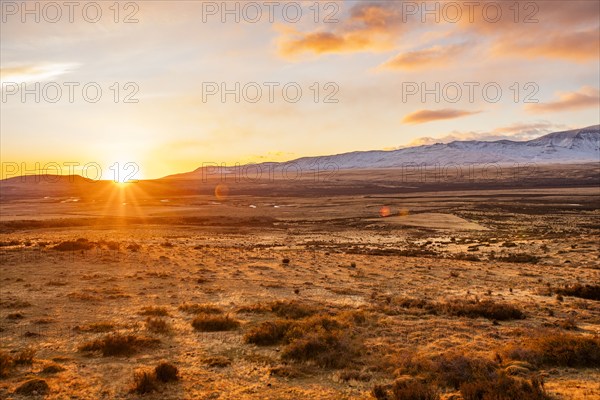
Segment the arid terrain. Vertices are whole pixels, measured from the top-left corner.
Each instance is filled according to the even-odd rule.
[[[523,177],[504,171],[513,179],[473,180],[398,179],[398,171],[340,173],[328,181],[199,183],[162,181],[127,184],[99,183],[93,191],[54,182],[23,188],[26,183],[3,183],[0,228],[0,337],[0,398],[95,399],[424,399],[600,399],[600,194],[597,165],[544,167]]]

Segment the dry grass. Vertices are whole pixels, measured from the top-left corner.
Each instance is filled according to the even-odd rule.
[[[157,380],[155,375],[153,371],[136,371],[134,374],[134,383],[131,392],[136,393],[142,395],[154,392],[154,391],[158,390]]]
[[[224,356],[212,356],[202,359],[203,363],[211,367],[223,368],[228,366],[231,365],[231,360],[228,358]]]
[[[161,341],[157,339],[132,335],[110,334],[101,338],[85,343],[79,347],[79,350],[83,352],[100,352],[103,357],[116,356],[129,356],[136,353],[145,348],[154,347]]]
[[[546,392],[543,387],[543,382],[536,378],[533,378],[529,380],[525,379],[512,377],[505,374],[498,374],[491,379],[479,380],[471,382],[466,382],[461,385],[460,392],[464,400],[511,400],[515,399],[524,400],[550,400],[551,398]]]
[[[84,251],[93,249],[96,245],[95,243],[91,242],[87,239],[83,238],[80,238],[74,241],[64,241],[52,247],[53,250],[62,251]]]
[[[147,329],[151,332],[159,334],[167,335],[171,333],[172,331],[170,324],[164,320],[165,319],[148,317],[145,322]]]
[[[45,380],[37,378],[31,379],[25,382],[20,385],[15,389],[15,393],[21,395],[27,396],[38,395],[44,395],[48,394],[50,390],[49,386]]]
[[[393,385],[389,388],[382,386],[375,386],[372,391],[372,395],[378,400],[439,400],[440,398],[439,390],[434,386],[430,384],[424,383],[414,379],[403,379],[395,381]]]
[[[240,322],[228,316],[206,314],[204,313],[196,316],[192,322],[192,325],[195,330],[202,332],[208,332],[229,331],[237,329],[240,325]]]
[[[106,322],[99,322],[83,326],[76,326],[72,329],[77,332],[102,333],[106,333],[112,331],[117,327],[114,323]]]
[[[179,380],[179,371],[177,367],[171,363],[164,361],[156,365],[154,372],[157,380],[164,383],[171,382]]]
[[[169,311],[166,307],[148,306],[149,307],[144,307],[139,313],[140,315],[149,316],[167,316],[169,315]]]
[[[222,314],[224,311],[219,307],[209,304],[183,304],[178,307],[179,310],[189,314]]]
[[[250,329],[246,334],[244,338],[245,342],[258,345],[259,346],[269,346],[277,344],[284,340],[292,324],[289,320],[276,320],[274,321],[266,321],[257,326]]]
[[[554,290],[557,294],[565,296],[569,296],[592,300],[600,301],[600,285],[588,285],[574,284],[576,285],[567,286]]]
[[[510,345],[503,351],[507,356],[512,359],[525,361],[538,366],[575,367],[597,367],[600,363],[600,338],[569,333],[557,332],[550,331],[534,335],[526,339],[520,345]]]

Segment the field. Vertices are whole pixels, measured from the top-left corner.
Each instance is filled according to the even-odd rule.
[[[331,181],[317,184],[310,180],[293,183],[232,184],[215,195],[214,188],[190,192],[191,182],[169,182],[170,193],[158,181],[121,188],[111,182],[92,192],[50,185],[54,195],[40,196],[40,189],[3,188],[0,227],[1,331],[0,398],[97,399],[406,399],[600,399],[600,195],[597,166],[547,167],[516,183],[508,179],[489,182],[393,182],[393,172],[348,172]]]

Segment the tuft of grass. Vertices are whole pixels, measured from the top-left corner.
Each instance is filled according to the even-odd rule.
[[[440,398],[439,390],[434,386],[430,384],[424,383],[414,379],[402,379],[395,381],[391,388],[387,388],[379,385],[374,387],[371,394],[378,400],[439,400]]]
[[[66,370],[65,368],[57,364],[49,364],[42,369],[41,373],[44,374],[55,374]]]
[[[498,261],[514,263],[528,263],[535,264],[539,262],[540,258],[534,255],[529,254],[525,253],[518,253],[514,254],[510,254],[506,256],[498,257],[497,259]]]
[[[574,284],[576,285],[566,286],[555,290],[556,293],[560,295],[576,297],[591,300],[600,301],[600,285],[588,285]]]
[[[313,306],[296,301],[292,300],[293,301],[276,301],[269,304],[269,308],[273,313],[279,317],[284,318],[295,319],[299,319],[307,317],[314,315],[320,311],[318,308]]]
[[[62,251],[83,251],[90,250],[94,248],[96,244],[94,242],[90,242],[88,239],[80,238],[74,241],[64,241],[52,247],[53,250]]]
[[[3,351],[1,352],[0,353],[0,378],[4,378],[4,377],[8,376],[13,367],[13,360],[11,356],[7,353]]]
[[[158,389],[156,375],[151,371],[136,371],[134,374],[134,384],[131,390],[131,392],[139,394],[146,394],[154,392]]]
[[[228,366],[231,365],[231,360],[228,358],[224,356],[211,356],[213,357],[208,357],[204,359],[203,358],[203,363],[211,367],[223,368]]]
[[[192,322],[192,325],[195,330],[202,332],[208,332],[229,331],[237,329],[240,325],[240,322],[228,316],[205,314],[207,313],[202,313],[197,315]]]
[[[27,348],[18,353],[14,358],[13,356],[13,363],[16,365],[32,365],[36,352],[35,350],[31,348]]]
[[[161,341],[158,339],[133,335],[110,334],[101,338],[85,343],[79,347],[79,350],[83,352],[100,352],[103,357],[116,356],[128,356],[136,353],[144,348],[156,346]]]
[[[25,382],[20,385],[15,389],[15,393],[21,395],[27,396],[38,395],[44,395],[48,394],[50,390],[49,386],[45,380],[37,378],[31,379]]]
[[[508,346],[505,350],[506,356],[511,359],[524,361],[538,366],[573,367],[597,367],[600,363],[600,337],[593,337],[561,332],[546,332],[527,338],[522,344]]]
[[[167,308],[165,307],[147,306],[149,307],[144,307],[139,313],[140,315],[149,316],[168,316],[169,312]]]
[[[179,372],[177,367],[171,363],[164,361],[156,366],[154,371],[156,379],[161,382],[171,382],[179,380]]]
[[[148,317],[145,322],[146,324],[146,328],[151,332],[165,335],[171,333],[171,327],[168,322],[160,318],[156,318]]]
[[[284,340],[292,324],[289,320],[277,320],[275,321],[266,321],[257,326],[250,329],[244,337],[245,343],[255,344],[259,346],[268,346],[278,344]]]
[[[223,314],[224,311],[220,308],[216,306],[209,304],[183,304],[178,307],[179,310],[189,314]]]
[[[520,319],[525,319],[525,314],[519,309],[512,305],[504,303],[496,303],[490,300],[478,301],[470,301],[457,300],[445,303],[438,306],[443,313],[454,316],[473,318],[483,317],[492,320],[502,321]]]
[[[505,374],[499,374],[490,379],[473,381],[463,383],[460,388],[460,392],[464,400],[484,400],[488,399],[501,400],[510,400],[514,399],[525,400],[550,400],[551,398],[544,390],[542,381],[536,378],[529,380],[509,376]]]
[[[97,323],[93,323],[85,326],[76,326],[72,329],[77,332],[103,333],[106,333],[112,331],[116,328],[115,324],[107,322],[101,322]]]

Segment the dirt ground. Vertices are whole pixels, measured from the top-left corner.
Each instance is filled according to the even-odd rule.
[[[505,350],[545,331],[597,339],[600,335],[600,301],[561,293],[560,288],[600,283],[600,193],[597,187],[583,185],[565,188],[455,190],[320,196],[269,196],[231,195],[151,196],[142,200],[115,187],[116,195],[105,201],[70,201],[68,197],[11,200],[0,205],[1,350],[13,360],[27,348],[34,352],[28,361],[16,362],[0,380],[0,399],[42,397],[50,399],[128,399],[143,396],[134,390],[134,372],[149,369],[166,360],[179,369],[179,380],[160,384],[143,399],[372,399],[375,385],[385,387],[401,377],[424,377],[427,369],[415,370],[405,360],[416,358],[432,359],[450,353],[493,361],[496,369],[514,367]],[[264,322],[281,318],[304,322],[304,317],[282,316],[268,305],[278,301],[312,309],[314,314],[328,316],[340,322],[343,335],[359,342],[357,354],[339,354],[324,364],[318,359],[291,358],[289,340],[263,346],[248,341],[248,333]],[[525,375],[542,378],[546,392],[557,399],[600,399],[600,365],[552,364],[525,367]],[[521,317],[509,318],[463,315],[438,305],[453,301],[507,304],[523,312]],[[84,344],[116,334],[155,339],[125,355],[103,356],[102,351],[84,351]],[[191,326],[197,315],[184,305],[213,305],[214,313],[240,322],[230,330],[202,331]],[[440,380],[434,384],[443,399],[461,399],[460,388]],[[16,389],[30,379],[44,379],[49,389],[21,395]],[[166,329],[154,329],[148,319],[163,320]]]

